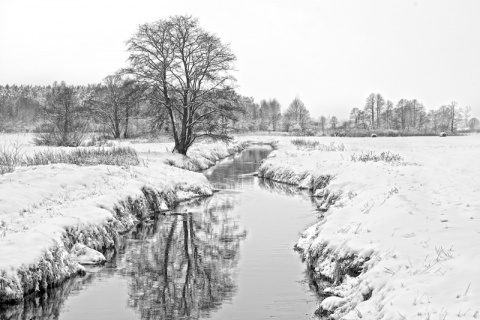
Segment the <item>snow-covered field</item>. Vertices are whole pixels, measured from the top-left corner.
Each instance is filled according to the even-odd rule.
[[[306,138],[321,143],[320,150],[297,149],[288,137],[242,137],[241,141],[263,142],[278,139],[277,148],[260,168],[258,175],[314,190],[323,219],[305,231],[297,245],[320,286],[324,286],[325,297],[318,312],[338,319],[480,319],[480,178],[480,135],[462,137],[348,138]],[[24,293],[45,288],[83,269],[76,261],[85,261],[85,256],[78,257],[74,253],[85,252],[83,245],[98,250],[111,246],[118,234],[130,227],[148,211],[162,209],[179,200],[212,193],[212,188],[203,175],[182,169],[196,170],[213,165],[215,161],[243,148],[245,144],[240,142],[228,148],[220,144],[199,145],[190,151],[189,158],[169,153],[173,145],[168,143],[137,143],[122,141],[119,145],[135,147],[142,161],[140,166],[130,167],[107,166],[81,167],[63,164],[20,168],[14,172],[0,176],[0,301],[20,298]],[[31,145],[31,135],[0,135],[0,147],[17,142],[27,154],[44,148]],[[351,158],[373,151],[376,156],[388,151],[402,157],[401,161],[355,162]]]
[[[297,245],[320,285],[325,287],[325,298],[317,312],[339,319],[480,319],[480,135],[460,137],[350,138],[307,138],[329,146],[333,143],[345,151],[300,150],[291,144],[289,138],[281,138],[277,151],[273,152],[259,170],[260,176],[313,189],[318,197],[318,203],[324,218],[304,232]],[[385,151],[402,156],[402,161],[352,162],[352,155],[361,155],[371,151],[378,155]]]
[[[99,251],[113,246],[117,237],[150,212],[166,209],[179,201],[199,196],[212,195],[212,186],[202,174],[181,169],[199,170],[210,166],[220,159],[245,148],[245,143],[235,143],[228,146],[222,143],[199,144],[189,152],[189,158],[171,152],[172,144],[133,144],[127,141],[121,143],[136,148],[142,165],[125,167],[101,165],[95,166],[80,166],[65,164],[57,164],[41,166],[21,167],[11,173],[0,175],[0,302],[20,299],[24,294],[42,289],[60,283],[70,276],[83,270],[78,262],[87,263],[91,260],[102,261]],[[33,146],[30,134],[16,135],[0,135],[0,146],[9,148],[14,144],[20,147],[22,152],[29,154],[46,148]],[[72,150],[67,148],[53,148],[52,150]]]

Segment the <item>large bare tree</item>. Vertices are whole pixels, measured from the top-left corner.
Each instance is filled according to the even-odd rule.
[[[232,100],[235,96],[232,88],[234,80],[230,73],[233,69],[233,63],[236,59],[229,46],[225,44],[215,35],[205,31],[200,27],[197,19],[190,16],[174,16],[167,19],[141,25],[135,35],[127,42],[131,67],[127,70],[149,88],[151,101],[166,111],[171,124],[170,129],[175,142],[175,151],[185,155],[189,147],[198,139],[202,137],[207,137],[224,140],[230,139],[226,131],[227,119],[235,118],[235,112],[239,105]]]

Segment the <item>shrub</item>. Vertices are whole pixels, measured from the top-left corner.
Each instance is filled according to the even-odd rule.
[[[0,149],[0,174],[4,174],[6,173],[13,172],[21,163],[22,158],[22,154],[21,147],[17,144],[12,144],[8,146],[4,144]]]
[[[80,121],[75,121],[71,126],[69,131],[66,131],[59,127],[53,124],[43,124],[35,130],[36,133],[34,139],[34,143],[37,145],[55,146],[59,146],[76,147],[80,145],[84,139],[88,131],[88,127],[87,123]]]
[[[398,154],[390,153],[389,151],[385,152],[383,152],[379,155],[377,155],[372,151],[368,152],[361,152],[363,153],[359,155],[353,154],[350,159],[354,162],[366,162],[371,161],[376,162],[380,161],[389,162],[397,162],[403,160],[403,158]]]

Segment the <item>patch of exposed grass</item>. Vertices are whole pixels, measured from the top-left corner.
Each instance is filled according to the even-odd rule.
[[[298,150],[302,149],[303,150],[310,150],[331,151],[345,151],[346,149],[343,143],[337,144],[335,142],[331,142],[330,144],[319,143],[321,142],[313,140],[298,138],[291,140],[291,143],[296,146]]]
[[[372,150],[368,152],[363,152],[359,155],[355,154],[351,155],[351,161],[356,162],[366,162],[371,161],[376,162],[380,161],[387,162],[398,162],[403,160],[403,157],[398,154],[395,154],[388,151],[387,152],[383,152],[379,155],[375,154]]]
[[[106,165],[127,166],[140,164],[137,153],[133,148],[129,147],[97,148],[79,148],[72,151],[58,150],[51,149],[42,151],[38,151],[31,155],[25,155],[17,145],[11,145],[11,146],[0,148],[0,174],[12,172],[18,167],[25,166],[29,166],[44,165],[60,163],[73,164],[81,166]]]
[[[76,149],[73,151],[58,151],[48,150],[36,152],[31,156],[25,156],[24,161],[26,166],[62,163],[73,164],[83,166],[101,165],[102,164],[107,165],[126,166],[139,164],[138,156],[135,150],[130,147],[115,147],[111,148],[104,148],[86,149],[88,148]]]

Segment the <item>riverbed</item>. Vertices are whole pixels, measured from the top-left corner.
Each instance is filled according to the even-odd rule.
[[[317,221],[316,208],[309,193],[287,185],[269,182],[252,175],[272,149],[266,146],[256,146],[219,162],[216,166],[203,173],[219,191],[211,197],[195,199],[180,205],[167,215],[159,215],[136,226],[117,246],[107,265],[87,268],[87,275],[69,280],[61,287],[47,291],[40,296],[27,298],[22,305],[6,308],[0,315],[0,319],[19,319],[23,317],[41,319],[260,319],[312,319],[317,306],[317,297],[309,288],[305,268],[293,246],[298,239],[300,232]]]

